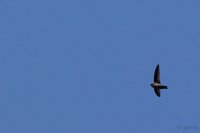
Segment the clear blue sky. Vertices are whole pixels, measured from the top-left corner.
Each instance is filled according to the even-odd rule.
[[[0,0],[0,132],[3,133],[148,133],[167,133],[200,132],[200,109],[199,105],[200,97],[200,9],[200,2],[197,0],[169,0],[165,1],[155,0],[64,0],[36,0],[32,1],[22,0]],[[149,86],[153,78],[154,69],[157,64],[160,64],[161,74],[161,82],[169,86],[169,90],[163,90],[160,98],[155,95],[153,89]]]

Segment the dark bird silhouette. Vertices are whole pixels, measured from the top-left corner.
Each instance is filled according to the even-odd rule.
[[[151,85],[154,89],[155,92],[158,97],[162,96],[159,94],[161,93],[160,90],[163,89],[168,89],[168,86],[164,85],[161,84],[160,78],[160,74],[159,63],[156,67],[154,74],[154,81]]]

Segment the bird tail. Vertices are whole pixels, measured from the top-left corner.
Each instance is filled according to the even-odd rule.
[[[168,86],[164,85],[162,85],[161,84],[160,89],[168,89]]]

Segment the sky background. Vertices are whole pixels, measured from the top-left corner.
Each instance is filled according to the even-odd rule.
[[[165,1],[155,0],[56,0],[36,0],[32,1],[22,0],[0,0],[0,7],[0,126],[0,132],[3,133],[148,133],[179,133],[186,132],[193,133],[200,132],[200,108],[199,104],[200,98],[200,18],[200,1],[196,0],[169,0]],[[160,64],[161,76],[161,82],[169,86],[169,90],[163,90],[160,98],[155,95],[153,90],[150,86],[153,79],[154,70],[157,64]]]

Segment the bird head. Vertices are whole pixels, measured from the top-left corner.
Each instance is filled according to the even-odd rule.
[[[152,88],[153,87],[153,83],[151,83]]]

